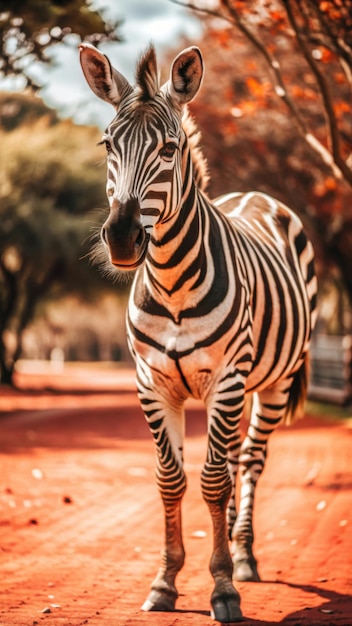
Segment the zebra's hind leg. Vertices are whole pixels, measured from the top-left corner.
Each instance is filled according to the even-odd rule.
[[[227,508],[227,523],[229,540],[231,541],[234,526],[237,516],[236,494],[237,478],[239,462],[239,457],[241,446],[241,434],[238,426],[232,433],[227,452],[228,462],[228,467],[232,484],[232,488],[230,497]],[[243,413],[249,421],[252,406],[252,395],[248,396],[245,396],[245,400]]]
[[[227,532],[229,540],[231,541],[233,529],[237,517],[236,494],[236,486],[239,461],[239,454],[241,446],[241,440],[239,428],[229,445],[227,454],[228,458],[228,467],[232,485],[231,490],[230,498],[227,506],[227,510],[226,514],[227,518]]]
[[[241,487],[239,509],[232,533],[232,550],[234,569],[234,578],[239,581],[252,581],[256,582],[260,580],[257,567],[257,563],[253,553],[253,508],[256,485],[265,465],[268,438],[281,421],[285,413],[288,396],[289,385],[286,380],[273,388],[262,391],[254,396],[251,416],[247,434],[242,444],[239,458]]]

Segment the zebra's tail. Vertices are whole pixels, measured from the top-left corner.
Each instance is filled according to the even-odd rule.
[[[286,425],[290,425],[297,419],[303,417],[304,405],[306,398],[309,379],[310,367],[310,356],[309,352],[306,352],[303,363],[298,370],[294,373],[292,385],[290,391],[286,412],[284,420]]]

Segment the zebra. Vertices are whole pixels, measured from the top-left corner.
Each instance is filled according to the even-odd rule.
[[[212,618],[223,623],[241,621],[240,596],[232,581],[260,581],[254,552],[252,519],[255,488],[265,463],[268,438],[278,425],[302,411],[307,385],[310,337],[316,314],[317,281],[315,276],[313,247],[304,232],[300,219],[281,202],[261,192],[231,193],[211,201],[206,193],[207,165],[199,147],[199,134],[186,106],[197,94],[203,78],[203,62],[200,50],[193,46],[181,51],[172,62],[168,81],[160,85],[155,50],[152,44],[137,62],[135,86],[113,67],[107,57],[87,42],[79,45],[82,70],[92,92],[115,107],[115,116],[101,138],[107,149],[107,195],[110,212],[101,229],[100,253],[109,267],[119,275],[135,271],[126,317],[128,343],[135,361],[138,396],[155,443],[156,457],[156,480],[164,506],[165,540],[161,565],[142,610],[173,611],[178,595],[175,580],[185,560],[181,523],[181,503],[186,487],[183,454],[185,422],[184,402],[191,396],[204,402],[208,427],[206,456],[201,475],[201,490],[213,523],[213,548],[209,567],[215,583],[210,600]],[[247,434],[241,439],[239,425],[247,397],[253,399]],[[237,473],[241,485],[238,511],[235,498]]]

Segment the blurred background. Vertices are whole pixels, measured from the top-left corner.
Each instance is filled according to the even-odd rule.
[[[128,4],[111,0],[22,0],[0,2],[0,368],[2,384],[14,384],[14,373],[22,362],[47,361],[58,367],[66,362],[130,362],[125,337],[124,316],[130,283],[112,282],[89,260],[89,252],[108,211],[105,195],[105,149],[96,145],[114,112],[91,93],[80,71],[77,47],[81,40],[90,41],[108,55],[115,66],[133,82],[134,62],[151,41],[156,45],[162,77],[166,80],[171,60],[181,48],[198,44],[204,56],[206,72],[202,90],[190,108],[204,137],[202,142],[211,175],[208,194],[212,197],[231,191],[260,190],[278,198],[299,213],[315,246],[319,281],[319,319],[313,343],[312,395],[342,403],[351,401],[352,205],[352,0],[291,0],[287,1],[199,0],[129,0]]]

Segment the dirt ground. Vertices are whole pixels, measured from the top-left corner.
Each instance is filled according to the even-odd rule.
[[[200,406],[194,402],[189,405],[185,454],[188,485],[183,512],[186,564],[178,578],[179,599],[175,613],[144,613],[140,609],[159,564],[163,530],[161,502],[154,481],[153,444],[137,402],[131,372],[66,370],[53,378],[33,369],[18,375],[17,384],[38,389],[17,391],[0,388],[1,427],[0,450],[0,625],[101,626],[206,626],[212,624],[209,607],[212,582],[208,568],[212,541],[210,519],[200,494],[199,477],[205,455],[205,416]],[[307,417],[290,429],[281,428],[271,438],[267,465],[259,486],[255,512],[256,550],[262,582],[236,584],[241,594],[244,623],[255,626],[290,625],[352,625],[352,463],[352,425]],[[50,385],[53,390],[42,390],[43,385]]]

